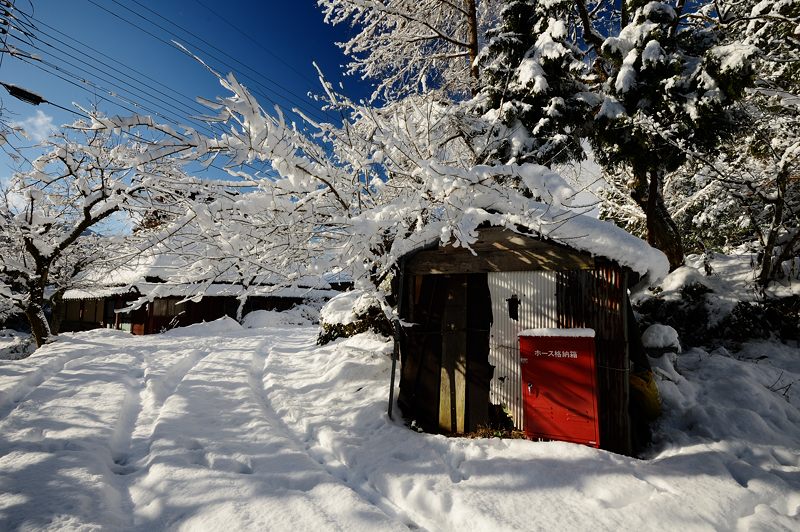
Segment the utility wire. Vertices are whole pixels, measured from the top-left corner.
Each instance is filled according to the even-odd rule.
[[[20,53],[11,53],[12,56],[49,74],[53,75],[78,88],[85,91],[101,100],[118,106],[133,114],[139,114],[134,110],[94,91],[99,91],[100,91],[136,107],[138,107],[153,114],[157,114],[138,103],[123,97],[91,81],[80,77],[62,68],[47,61],[35,58],[23,50],[19,50]],[[266,168],[258,168],[248,163],[241,164],[241,166],[256,172],[264,172],[266,176],[273,175],[277,175],[269,163],[265,163]],[[84,117],[85,115],[66,108],[48,101],[50,104],[78,115]],[[173,120],[169,120],[175,125],[182,125]],[[225,168],[214,167],[226,172]],[[72,80],[65,76],[73,77]],[[90,90],[87,85],[95,90]]]
[[[8,18],[3,19],[2,25],[6,27],[4,29],[3,46],[3,50],[0,50],[0,69],[4,59],[11,27],[12,27],[8,19],[9,18],[13,17],[13,12],[15,8],[13,0],[1,2],[3,3],[1,4],[8,8],[3,14]]]
[[[66,69],[65,67],[54,64],[21,49],[17,49],[21,52],[28,54],[31,59],[42,61],[43,63],[91,86],[138,107],[169,122],[179,124],[185,117],[175,114],[166,107],[154,102],[149,97],[138,94],[133,95],[131,89],[119,84],[93,72],[63,57],[51,56],[57,61],[95,78],[127,94],[125,95],[99,85],[94,82]],[[190,117],[186,121],[192,121],[204,129],[213,134],[208,125]],[[34,45],[32,49],[46,54],[47,52]],[[76,58],[64,52],[58,52],[68,57]],[[122,80],[112,75],[107,75],[113,79]],[[17,51],[11,54],[16,55]]]
[[[158,113],[155,113],[139,102],[126,98],[107,89],[90,80],[85,79],[48,61],[43,60],[24,50],[15,49],[11,55],[22,61],[62,80],[78,88],[87,92],[97,98],[112,104],[118,105],[127,111],[136,114],[134,110],[97,93],[98,90],[104,92],[108,95],[154,114],[161,116],[178,125],[184,125]],[[28,19],[27,26],[37,32],[44,33],[57,42],[61,43],[91,59],[107,66],[131,79],[136,79],[114,67],[85,54],[74,47],[43,31],[35,25],[34,20],[87,47],[93,49],[41,21],[37,20],[25,13],[20,13]],[[25,31],[15,27],[26,35],[32,37],[38,41],[85,65],[98,70],[96,66],[90,65],[73,55],[60,50],[51,44],[38,37],[34,33]],[[245,163],[239,166],[258,172],[265,172],[265,175],[274,177],[278,175],[267,162],[265,168],[257,168],[251,164]],[[88,116],[35,95],[38,99],[37,103],[45,103],[81,117]],[[163,84],[160,84],[169,90],[190,101],[195,101]],[[204,163],[206,165],[227,173],[227,170],[212,163]],[[89,74],[89,72],[73,63],[65,61],[69,64]],[[45,50],[34,45],[31,47],[38,51],[47,54]],[[112,77],[130,87],[132,85],[112,75]],[[195,118],[194,120],[201,123],[206,128],[210,125]],[[92,50],[114,61],[114,59],[94,49]],[[124,89],[112,83],[114,86],[132,93],[131,89]],[[93,87],[94,91],[90,90],[86,85]],[[21,23],[26,24],[21,19],[17,18]],[[18,36],[11,36],[19,40],[21,40]],[[7,45],[4,51],[9,51]],[[161,92],[166,98],[170,97]],[[27,40],[22,42],[30,44]],[[55,58],[54,54],[49,55]]]
[[[28,56],[26,55],[15,54],[11,53],[12,56],[21,61],[58,78],[80,89],[88,92],[92,95],[101,100],[120,107],[133,114],[138,114],[137,112],[129,108],[102,95],[92,91],[82,84],[51,70],[49,70],[50,66],[44,62]],[[88,84],[88,80],[79,79],[79,81]],[[54,66],[53,70],[60,70],[59,68]]]
[[[164,44],[185,54],[186,52],[174,43],[166,40],[138,24],[99,4],[94,0],[86,0],[90,3],[120,20],[136,28]],[[114,0],[112,0],[126,10],[147,21],[166,32],[171,37],[177,37],[167,29],[125,6],[120,4]],[[203,50],[208,56],[219,62],[231,70],[235,70],[232,66],[210,52]],[[258,86],[267,91],[277,94],[274,90],[265,87],[256,80],[243,72],[243,77],[252,81]],[[253,89],[254,93],[259,95],[274,106],[276,102],[262,91]],[[325,120],[317,111],[310,111],[311,107],[306,105],[306,112],[318,119]],[[277,95],[285,100],[287,98]]]
[[[244,68],[248,70],[268,83],[278,88],[288,95],[288,101],[293,101],[299,105],[305,105],[309,109],[305,96],[299,95],[292,90],[273,80],[265,76],[258,70],[251,67],[212,43],[188,29],[169,19],[145,5],[138,0],[129,0],[143,9],[182,31],[215,50]],[[140,14],[136,13],[141,18],[146,20],[170,33],[167,29],[148,19]],[[135,12],[121,3],[117,0],[111,0],[116,4],[133,13]],[[223,62],[227,67],[231,66]]]
[[[182,121],[193,122],[210,132],[208,124],[190,115],[186,116],[174,110],[175,102],[171,101],[167,101],[159,97],[146,92],[147,96],[143,97],[139,94],[139,90],[124,80],[113,74],[102,71],[99,67],[89,64],[82,59],[59,48],[37,36],[36,40],[61,55],[73,59],[80,64],[76,64],[69,60],[51,53],[49,55],[58,61],[65,63],[87,74],[92,75],[106,83],[126,92],[136,98],[144,99],[156,107],[171,114],[172,118],[162,113],[158,113],[137,101],[132,100],[129,98],[121,98],[146,110],[164,118],[169,121],[175,123],[179,123]],[[62,68],[62,71],[81,81],[89,82],[82,77],[66,70]],[[44,54],[48,54],[48,52],[33,44],[32,48]],[[96,71],[103,72],[102,74],[95,74],[79,65],[86,66]],[[61,44],[75,50],[79,53],[83,52],[57,39]],[[108,68],[120,72],[120,70],[106,63],[100,62]],[[97,87],[116,97],[120,97],[119,95],[101,87]],[[105,76],[107,76],[123,84],[123,85],[108,80]],[[167,108],[153,101],[155,99],[167,106]],[[179,120],[174,120],[175,115],[181,118]],[[83,54],[86,57],[92,58]],[[132,76],[126,76],[132,78]]]
[[[209,113],[209,109],[200,105],[194,99],[171,88],[146,74],[128,66],[124,67],[136,74],[136,76],[124,71],[110,63],[97,58],[39,28],[38,33],[45,36],[63,47],[68,48],[101,65],[105,68],[116,72],[142,87],[142,89],[135,88],[132,83],[123,82],[136,90],[143,90],[155,99],[167,105],[180,105],[181,109],[191,117],[192,113]],[[36,20],[41,24],[64,36],[64,38],[70,40],[115,63],[122,64],[121,62],[86,44],[65,34],[41,21]],[[175,97],[153,86],[143,82],[140,78],[143,78],[166,89],[192,105],[177,101]],[[80,60],[73,55],[37,36],[38,41],[75,59]]]
[[[104,74],[115,80],[119,81],[123,86],[109,80],[102,75],[95,74],[80,66],[84,65],[97,71],[102,71],[98,67],[91,65],[69,53],[59,49],[41,38],[37,38],[37,41],[46,45],[59,53],[77,61],[80,65],[76,64],[68,60],[51,53],[50,56],[87,74],[93,75],[100,80],[126,92],[136,98],[144,99],[157,108],[166,113],[160,113],[136,100],[129,98],[125,98],[78,75],[64,68],[49,64],[54,68],[59,68],[62,72],[79,81],[92,85],[96,88],[139,107],[148,112],[159,116],[176,125],[183,126],[185,122],[194,122],[194,126],[204,130],[213,136],[221,131],[212,130],[212,125],[198,118],[191,115],[191,110],[185,115],[172,108],[177,104],[173,101],[167,101],[150,93],[145,92],[145,97],[138,93],[138,89],[127,82],[112,74]],[[135,79],[105,62],[99,62],[131,79]],[[49,53],[35,45],[34,49],[45,54]],[[57,41],[81,53],[80,51],[61,41]],[[154,99],[163,104],[161,105],[153,101]],[[222,131],[221,126],[214,124]],[[38,60],[34,56],[29,59]],[[147,89],[147,85],[141,84]]]
[[[296,68],[290,63],[286,61],[281,57],[266,47],[253,37],[244,31],[217,11],[213,9],[200,0],[195,0],[195,2],[207,10],[230,27],[263,51],[274,58],[293,71],[299,76],[310,83],[313,86],[319,83],[319,80],[314,80],[309,77]]]

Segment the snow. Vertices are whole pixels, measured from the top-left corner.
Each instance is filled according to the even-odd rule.
[[[603,101],[598,112],[595,116],[596,119],[605,118],[613,120],[626,116],[626,112],[624,106],[617,100],[612,97],[606,97]]]
[[[662,349],[669,348],[674,349],[675,352],[680,353],[681,349],[680,343],[677,331],[672,327],[661,324],[653,324],[646,329],[642,334],[642,342],[645,348],[652,349]]]
[[[737,43],[733,44],[716,46],[709,51],[709,54],[716,59],[719,63],[720,72],[724,73],[729,71],[738,72],[751,62],[752,58],[759,53],[758,48],[752,45]]]
[[[615,84],[615,89],[617,93],[624,94],[636,86],[636,75],[635,64],[639,56],[636,49],[631,49],[626,55],[620,68]]]
[[[361,290],[352,290],[352,291],[341,293],[330,299],[322,308],[320,315],[320,321],[329,324],[336,324],[347,325],[358,321],[358,316],[365,315],[370,307],[381,307],[380,303],[371,293]]]
[[[656,64],[664,59],[664,51],[660,44],[657,40],[653,39],[648,42],[642,53],[642,62],[644,66],[648,66]]]
[[[734,309],[739,302],[757,302],[760,296],[759,292],[753,289],[753,283],[757,276],[758,268],[756,254],[740,251],[729,255],[714,253],[707,257],[700,254],[691,254],[686,257],[685,264],[667,275],[657,289],[657,297],[666,300],[679,300],[685,288],[692,285],[701,285],[709,292],[703,296],[708,310],[711,325],[718,323]],[[790,277],[779,282],[773,282],[766,292],[769,297],[789,297],[800,293],[800,283]],[[637,304],[652,294],[645,292],[632,293],[632,303]],[[710,269],[710,273],[706,273],[706,265]]]
[[[146,298],[169,297],[181,297],[190,298],[199,296],[208,297],[241,296],[245,294],[249,297],[258,296],[266,296],[292,298],[322,298],[331,297],[341,292],[330,289],[321,289],[298,286],[288,287],[279,287],[267,285],[244,286],[240,284],[220,283],[211,284],[195,283],[153,283],[139,282],[130,285],[92,288],[79,288],[67,290],[62,297],[66,300],[79,299],[93,299],[133,293]]]
[[[391,344],[370,332],[320,347],[315,344],[317,327],[266,323],[269,328],[247,328],[225,319],[144,337],[109,330],[63,335],[25,360],[0,363],[0,523],[1,529],[252,530],[394,530],[647,529],[795,529],[800,509],[800,391],[791,385],[800,379],[799,348],[766,342],[745,344],[741,352],[691,350],[675,359],[653,359],[666,414],[656,427],[656,442],[642,460],[574,444],[517,440],[452,438],[414,432],[386,415]]]
[[[595,338],[595,330],[588,328],[537,328],[535,329],[527,329],[519,332],[518,336],[551,337],[584,337]]]
[[[301,304],[294,307],[288,311],[277,311],[259,310],[251,312],[244,316],[242,323],[243,327],[248,328],[268,328],[277,326],[308,325],[318,322],[320,314],[320,309],[314,305],[306,304]]]
[[[35,345],[32,338],[29,334],[9,329],[0,329],[0,360],[9,360],[25,358],[31,354],[35,349]]]

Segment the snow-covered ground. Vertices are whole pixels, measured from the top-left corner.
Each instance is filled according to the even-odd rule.
[[[474,440],[416,433],[386,415],[390,365],[389,344],[368,333],[321,347],[315,345],[317,328],[261,316],[244,328],[229,318],[143,338],[106,330],[64,336],[23,361],[0,361],[0,529],[209,530],[371,530],[417,528],[432,530],[684,530],[721,529],[798,530],[800,519],[800,349],[772,343],[747,344],[741,353],[692,349],[677,357],[666,355],[656,362],[666,412],[657,429],[657,440],[646,460],[630,458],[574,444],[492,439]]]

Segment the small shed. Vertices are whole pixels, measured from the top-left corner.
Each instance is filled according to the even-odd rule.
[[[401,366],[399,403],[404,415],[429,432],[464,433],[488,425],[490,405],[500,405],[510,414],[516,428],[524,430],[518,334],[523,330],[541,328],[588,328],[595,329],[601,446],[615,452],[631,454],[631,424],[629,414],[629,374],[631,367],[630,345],[638,331],[632,323],[627,291],[645,272],[638,259],[623,257],[632,251],[653,252],[644,242],[614,227],[611,240],[605,236],[601,248],[609,251],[603,254],[577,246],[578,241],[566,243],[540,237],[522,228],[482,227],[471,249],[434,244],[407,254],[401,259],[398,280],[398,309],[403,324],[399,340]],[[624,245],[614,246],[614,237],[622,240]]]

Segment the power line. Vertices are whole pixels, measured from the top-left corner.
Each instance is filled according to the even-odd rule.
[[[12,55],[24,62],[39,69],[91,94],[98,99],[117,105],[131,113],[136,114],[134,110],[128,107],[89,89],[87,86],[131,105],[162,117],[174,123],[179,124],[179,122],[160,113],[154,112],[142,103],[114,92],[96,83],[47,60],[35,56],[30,52],[17,48],[9,50],[7,45],[4,51],[12,51]],[[20,12],[28,21],[16,19],[36,32],[46,35],[51,39],[73,50],[82,56],[90,60],[101,64],[137,82],[146,89],[154,90],[167,98],[173,99],[161,91],[138,81],[132,76],[103,61],[99,60],[44,31],[37,27],[34,21],[50,28],[69,39],[78,43],[115,62],[110,56],[96,50],[23,12]],[[91,75],[93,74],[80,66],[84,65],[95,70],[101,70],[97,66],[88,64],[85,60],[62,50],[33,33],[16,27],[19,31],[61,54],[77,61],[79,64],[74,63],[47,52],[30,41],[21,39],[17,36],[11,36],[29,45],[33,49],[64,62],[81,71]],[[124,87],[94,74],[98,78],[136,97],[141,97],[136,87],[114,75],[108,74],[111,78],[123,83]],[[247,162],[239,166],[250,169],[256,172],[266,172],[267,176],[276,174],[269,164],[265,164],[266,168],[257,168]],[[30,103],[47,103],[63,110],[82,117],[86,115],[39,97],[39,101]],[[192,99],[157,81],[152,80],[181,97],[195,103]],[[174,103],[155,96],[151,93],[146,94],[168,105]],[[189,118],[206,128],[210,125],[189,115]],[[205,163],[221,171],[228,171],[213,164]],[[185,117],[177,113],[173,116]],[[140,74],[151,79],[146,74]]]
[[[253,37],[238,27],[237,25],[230,21],[217,11],[213,9],[200,0],[195,0],[195,2],[221,20],[234,30],[240,34],[266,53],[274,58],[293,71],[299,76],[313,85],[319,84],[319,80],[313,80],[293,66],[292,64],[286,61],[281,57],[270,50]]]
[[[118,19],[134,27],[162,43],[185,54],[187,52],[182,49],[173,42],[169,42],[138,24],[99,4],[94,0],[87,0],[88,2]],[[114,0],[111,0],[121,7],[164,31],[171,37],[177,37],[166,28]],[[250,76],[245,73],[241,73],[243,77],[254,82],[259,87],[276,95],[280,98],[292,102],[285,97],[268,88]],[[231,65],[214,54],[205,50],[198,46],[203,52],[226,67],[235,70]],[[315,110],[307,104],[302,104],[305,108],[306,112],[318,119],[323,120],[325,119]],[[259,95],[274,106],[276,102],[262,91],[253,89],[254,93]]]
[[[135,111],[121,104],[94,92],[89,90],[81,84],[48,69],[49,68],[53,68],[53,70],[62,70],[55,66],[51,67],[49,64],[26,55],[12,54],[11,55],[17,59],[43,71],[48,74],[56,77],[80,89],[88,92],[97,98],[113,105],[116,105],[133,114],[137,114]],[[88,80],[85,80],[78,78],[80,82],[89,83]]]
[[[137,5],[173,26],[224,55],[226,57],[260,77],[268,83],[277,87],[285,93],[289,95],[289,102],[294,97],[294,101],[300,105],[304,105],[308,106],[308,102],[304,100],[303,96],[297,94],[292,90],[273,80],[265,76],[258,70],[254,69],[202,37],[173,21],[166,18],[157,12],[143,4],[138,0],[129,0]],[[170,32],[140,14],[135,13],[140,17],[163,29],[169,33]],[[111,0],[116,4],[133,13],[131,9],[123,5],[117,0]]]
[[[65,63],[85,73],[96,77],[109,84],[130,94],[135,98],[145,99],[151,104],[172,115],[172,117],[156,112],[137,101],[127,98],[123,98],[109,90],[99,86],[95,87],[164,118],[173,123],[179,123],[184,120],[194,123],[209,131],[208,124],[195,118],[190,115],[186,116],[172,108],[177,104],[173,101],[167,101],[160,97],[145,91],[146,96],[142,97],[139,89],[111,73],[105,72],[101,75],[91,72],[79,65],[85,66],[99,72],[103,72],[101,68],[89,64],[81,58],[60,49],[40,37],[35,37],[38,42],[53,50],[57,53],[75,60],[78,64],[51,53],[49,55],[58,61]],[[85,83],[91,83],[90,81],[61,67],[54,66],[75,79]],[[85,54],[68,44],[56,38],[56,41],[69,48],[75,50],[84,57],[96,61],[97,60]],[[131,79],[135,79],[105,62],[98,61],[99,63]],[[48,52],[33,44],[32,48],[47,55]],[[122,83],[124,86],[109,80],[103,76],[107,76]],[[162,103],[167,107],[154,103],[154,99]],[[180,117],[180,120],[174,120],[175,116]],[[138,82],[143,86],[147,89],[147,85]],[[36,30],[45,34],[47,33],[40,30]]]
[[[147,111],[152,111],[145,107],[113,93],[91,81],[81,78],[70,72],[49,62],[34,58],[22,49],[22,52],[28,55],[22,55],[19,53],[11,53],[14,57],[64,81],[92,95],[101,100],[121,107],[132,114],[137,114],[135,110],[112,100],[102,95],[88,89],[85,85],[88,85],[95,89],[108,94]],[[257,172],[264,172],[269,176],[270,174],[277,175],[269,163],[264,164],[269,169],[258,168],[248,163],[243,163],[241,166]],[[68,111],[79,116],[85,117],[85,115],[61,106],[52,102],[47,101],[45,102]],[[228,171],[223,168],[212,165],[209,165],[223,171]],[[64,76],[70,76],[74,79],[70,79]],[[62,72],[64,75],[57,73]]]
[[[162,103],[170,105],[179,103],[174,97],[155,87],[142,82],[139,78],[124,71],[107,62],[92,56],[87,53],[41,29],[37,28],[38,33],[45,36],[59,44],[72,50],[86,58],[131,80],[143,88],[145,92]],[[180,102],[182,110],[188,113],[191,119],[191,113],[205,113],[210,112],[208,108],[203,107],[190,97],[175,90],[142,72],[126,65],[126,68],[141,77],[168,90],[182,99],[191,102],[192,106]],[[66,38],[86,48],[99,55],[119,64],[123,63],[86,44],[65,34],[43,22],[36,20],[41,24],[62,35]],[[85,64],[86,62],[58,48],[40,37],[35,37],[39,42]],[[130,82],[123,82],[138,91]],[[92,68],[100,69],[92,65]],[[155,96],[157,94],[164,97]]]
[[[40,61],[50,67],[58,70],[66,75],[85,83],[95,88],[140,108],[149,113],[160,117],[170,122],[178,124],[187,117],[176,114],[159,104],[140,94],[134,94],[131,89],[109,80],[102,76],[98,75],[67,59],[53,56],[57,61],[70,66],[103,82],[130,95],[126,96],[111,90],[68,70],[62,66],[56,65],[41,58],[33,57],[32,53],[19,49],[20,52],[27,53],[31,59]],[[189,117],[187,121],[192,121],[211,132],[207,125]],[[34,45],[32,49],[46,54],[47,52]],[[80,60],[64,52],[59,52],[68,57]],[[107,76],[122,82],[119,78],[112,75]],[[16,51],[11,53],[16,56]],[[172,115],[169,117],[165,112]],[[147,104],[141,102],[146,100]],[[164,112],[159,112],[157,108]]]
[[[38,94],[18,86],[0,81],[0,85],[8,91],[10,95],[25,102],[33,105],[48,104],[74,114],[83,118],[88,118],[89,116],[47,100]],[[156,144],[155,143],[129,131],[123,133],[141,142],[152,145]],[[218,166],[211,162],[205,163],[201,161],[196,162],[206,168],[212,167],[228,174],[228,171],[223,167]],[[241,165],[252,169],[257,172],[262,171],[248,164]],[[276,174],[273,170],[273,174]]]

